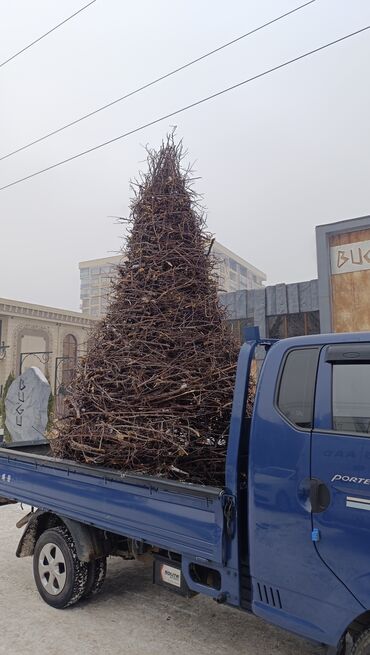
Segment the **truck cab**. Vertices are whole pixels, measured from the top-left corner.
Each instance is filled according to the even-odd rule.
[[[339,643],[344,632],[358,619],[369,625],[370,590],[370,334],[350,334],[320,335],[287,339],[270,345],[259,375],[249,437],[248,490],[249,562],[253,592],[252,608],[254,613],[268,620],[313,639],[334,645]]]

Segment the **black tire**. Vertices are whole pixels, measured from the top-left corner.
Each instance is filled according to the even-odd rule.
[[[354,643],[351,651],[351,655],[370,655],[370,629],[366,629]]]
[[[87,583],[82,598],[87,599],[99,593],[102,587],[105,580],[107,568],[107,557],[102,557],[88,563],[88,572]]]
[[[76,603],[82,596],[86,588],[88,576],[88,564],[79,560],[73,539],[66,527],[58,526],[47,530],[41,535],[36,543],[33,560],[33,571],[37,588],[43,600],[49,605],[58,609],[63,609]]]

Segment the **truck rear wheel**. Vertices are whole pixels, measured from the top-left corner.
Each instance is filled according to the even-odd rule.
[[[106,576],[107,564],[107,557],[102,557],[88,563],[88,574],[86,587],[82,597],[85,599],[91,598],[90,597],[99,593],[103,585]]]
[[[36,543],[33,560],[33,569],[36,585],[41,596],[46,603],[55,608],[62,609],[74,604],[80,599],[86,590],[88,575],[88,564],[79,560],[73,539],[66,527],[58,526],[47,530],[41,535]]]

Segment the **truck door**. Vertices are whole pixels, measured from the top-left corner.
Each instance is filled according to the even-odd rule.
[[[250,454],[249,501],[250,540],[250,558],[257,598],[261,603],[283,608],[288,613],[309,617],[313,623],[313,598],[315,598],[315,612],[319,611],[316,598],[322,596],[323,586],[327,592],[339,594],[337,589],[338,581],[319,559],[312,542],[312,524],[309,500],[311,440],[315,383],[321,346],[287,348],[282,341],[271,348],[261,373],[252,423]],[[254,612],[264,616],[265,606],[260,608],[254,607]]]
[[[312,483],[311,474],[311,449],[314,424],[314,406],[316,383],[323,345],[319,336],[306,341],[301,338],[283,340],[272,346],[263,365],[257,389],[250,436],[248,493],[249,553],[253,593],[252,607],[255,614],[313,639],[335,645],[350,622],[363,611],[363,607],[350,591],[317,554],[314,530],[313,532],[310,496],[313,490],[323,503],[325,488]],[[328,517],[329,528],[337,535],[337,523]],[[328,476],[322,479],[329,485]],[[324,476],[322,469],[316,475]],[[349,555],[346,551],[346,563]]]
[[[312,517],[317,552],[325,563],[346,586],[365,608],[370,608],[370,382],[370,343],[345,343],[326,346],[321,352],[316,391],[314,429],[312,433],[311,488]]]

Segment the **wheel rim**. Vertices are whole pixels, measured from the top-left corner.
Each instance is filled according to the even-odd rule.
[[[48,543],[42,549],[39,556],[38,569],[40,580],[45,590],[50,594],[55,596],[61,593],[66,583],[66,564],[65,559],[61,550],[56,544]]]

